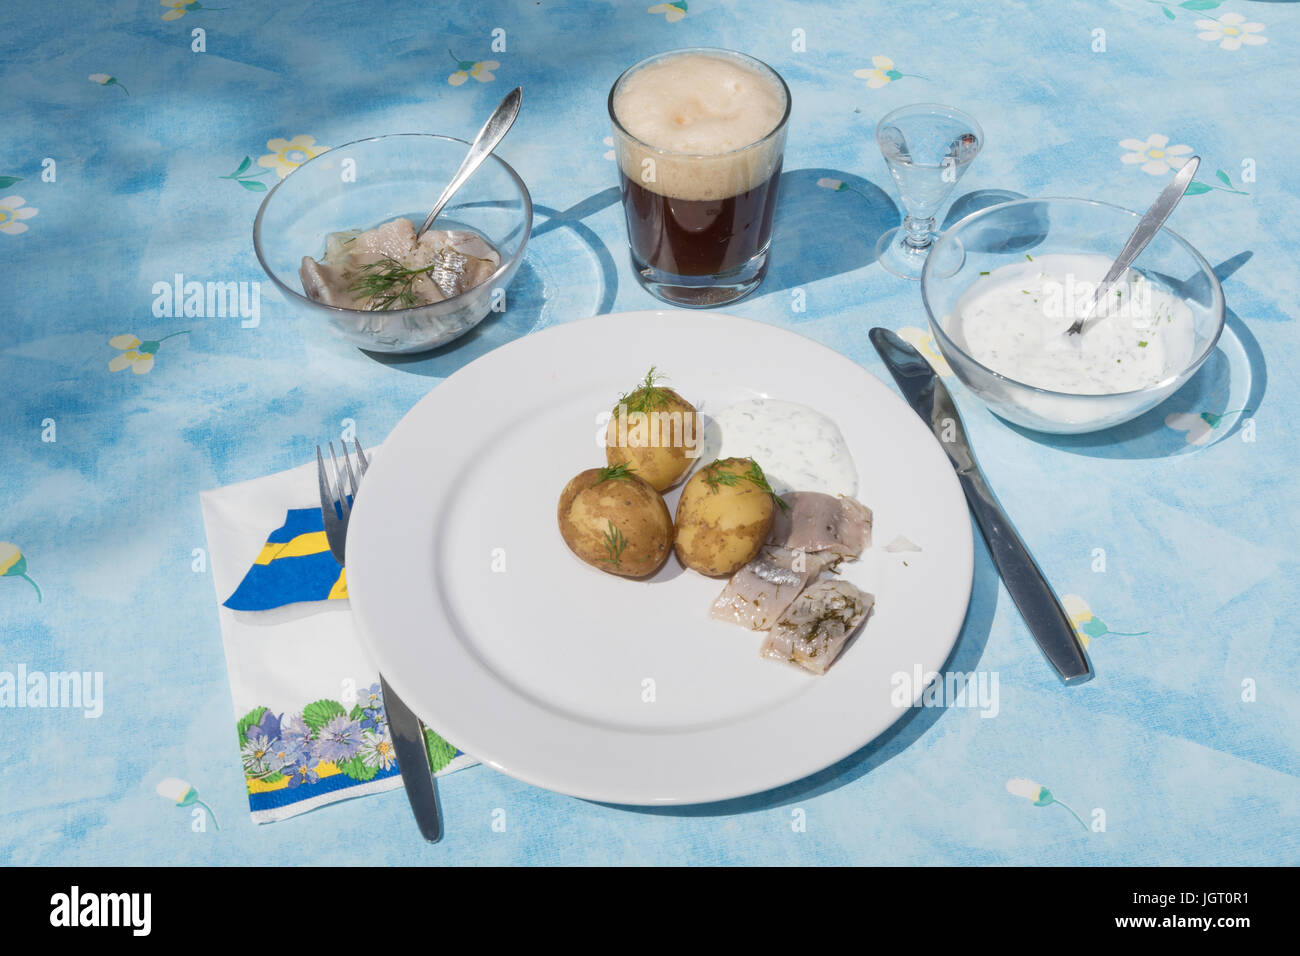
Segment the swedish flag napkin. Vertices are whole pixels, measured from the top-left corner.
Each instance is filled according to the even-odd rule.
[[[281,820],[344,799],[402,787],[376,670],[361,649],[348,606],[345,574],[329,552],[319,510],[315,462],[294,469],[200,494],[234,709],[230,734],[237,745],[252,819],[259,823]],[[445,774],[478,762],[430,729],[425,741],[434,772]],[[372,460],[383,451],[368,452]]]
[[[341,599],[347,599],[345,572],[330,552],[319,507],[289,509],[282,525],[270,533],[265,544],[233,594],[222,603],[233,610],[251,611],[265,610],[297,602]]]

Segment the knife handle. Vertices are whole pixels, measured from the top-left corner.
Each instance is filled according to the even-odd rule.
[[[442,837],[442,825],[436,790],[426,747],[422,722],[392,690],[381,673],[380,682],[388,725],[406,795],[420,831],[428,842],[436,844]]]
[[[959,472],[959,481],[1004,584],[1030,631],[1049,661],[1066,683],[1080,682],[1091,677],[1092,671],[1072,623],[1054,592],[979,471],[973,469]]]

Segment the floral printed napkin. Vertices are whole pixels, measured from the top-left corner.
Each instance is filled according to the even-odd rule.
[[[246,588],[249,575],[265,567],[266,549],[310,519],[318,494],[314,462],[277,474],[200,493],[234,709],[235,724],[252,819],[259,824],[280,820],[344,799],[399,788],[401,784],[376,671],[365,655],[355,633],[346,598],[294,601],[301,591],[286,591],[282,601],[262,595],[261,610],[239,610],[230,605],[232,596]],[[477,763],[431,731],[425,731],[431,766],[440,775]],[[287,576],[284,587],[295,588],[295,578]]]

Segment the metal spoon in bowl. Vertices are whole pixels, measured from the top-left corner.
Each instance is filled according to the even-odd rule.
[[[1110,289],[1126,271],[1167,220],[1181,199],[1194,177],[1200,163],[1199,156],[1192,156],[1181,168],[1142,217],[1112,266],[1097,287],[1091,300],[1084,312],[1066,331],[1067,336],[1080,333],[1086,323]]]
[[[452,197],[465,183],[502,140],[519,114],[522,97],[522,88],[516,87],[502,100],[474,139],[464,160],[416,234],[417,240],[432,224]]]

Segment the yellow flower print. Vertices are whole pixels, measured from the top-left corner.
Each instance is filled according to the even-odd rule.
[[[656,4],[648,8],[647,12],[651,14],[663,14],[667,22],[672,23],[678,22],[685,17],[688,9],[688,3],[684,0],[673,0],[673,2]]]
[[[1149,632],[1118,632],[1110,630],[1105,623],[1094,615],[1086,601],[1079,596],[1070,594],[1062,597],[1062,605],[1070,619],[1084,649],[1088,648],[1092,638],[1110,634],[1121,636],[1142,636]]]
[[[161,0],[160,5],[169,8],[166,12],[162,14],[162,19],[170,21],[178,19],[185,15],[189,8],[199,9],[198,0]]]
[[[0,542],[0,577],[18,577],[28,581],[36,591],[38,598],[38,602],[43,600],[39,586],[26,573],[26,559],[16,545],[8,542]]]
[[[276,170],[279,179],[283,179],[299,166],[324,152],[328,151],[330,147],[317,144],[314,137],[301,133],[290,140],[275,138],[267,141],[266,146],[271,152],[258,158],[258,166]]]
[[[1090,608],[1084,599],[1076,595],[1063,595],[1062,600],[1062,606],[1068,615],[1081,642],[1086,649],[1090,643],[1090,635],[1082,628],[1094,619]]]
[[[164,336],[157,340],[148,340],[142,341],[134,335],[126,334],[115,336],[109,340],[109,345],[123,353],[114,357],[108,362],[109,371],[118,372],[130,367],[135,375],[147,374],[154,366],[156,354],[163,340],[177,335],[188,334],[188,330],[183,330]]]
[[[860,79],[865,79],[867,87],[871,89],[879,89],[894,81],[907,76],[924,79],[929,79],[918,74],[906,74],[897,70],[892,59],[882,55],[877,55],[872,57],[873,68],[869,69],[860,69],[854,72],[854,76]]]
[[[24,197],[16,195],[11,195],[0,198],[0,232],[16,235],[27,231],[28,227],[22,220],[36,216],[39,210],[35,207],[26,206]]]
[[[1217,19],[1203,19],[1195,21],[1195,25],[1202,30],[1196,37],[1207,42],[1217,42],[1221,49],[1232,51],[1239,49],[1243,45],[1261,45],[1267,42],[1267,38],[1257,35],[1265,30],[1265,25],[1257,22],[1246,22],[1243,15],[1236,13],[1228,13]]]
[[[457,70],[448,77],[449,84],[456,86],[462,85],[471,77],[480,82],[484,83],[492,81],[495,77],[491,71],[500,67],[500,62],[489,60],[479,62],[462,60],[453,52],[449,49],[448,51],[452,58],[457,64]]]
[[[132,335],[118,335],[109,340],[109,344],[114,348],[123,350],[123,353],[112,358],[108,364],[109,370],[115,372],[120,371],[130,366],[135,374],[144,374],[152,369],[154,362],[153,354],[140,352],[139,348],[143,343],[136,337]]]
[[[919,351],[927,360],[939,376],[949,376],[953,373],[951,367],[936,345],[933,335],[929,331],[916,327],[904,327],[898,330],[898,335]]]

